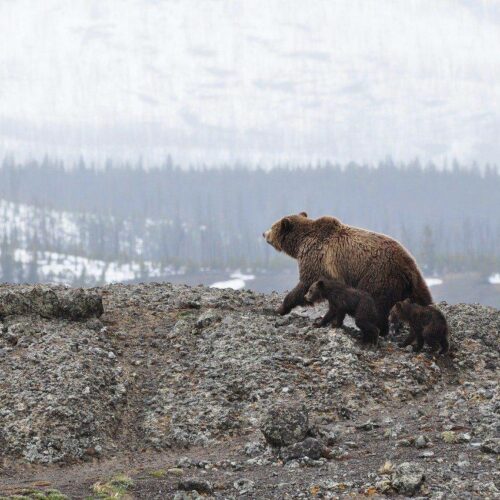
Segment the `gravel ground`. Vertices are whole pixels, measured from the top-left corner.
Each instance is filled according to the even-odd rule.
[[[312,328],[312,322],[326,307],[298,309],[286,318],[273,314],[282,296],[165,284],[115,285],[82,291],[56,287],[0,286],[0,495],[22,494],[27,498],[43,498],[42,493],[54,488],[71,498],[112,496],[105,488],[114,488],[127,498],[313,498],[376,496],[448,498],[499,498],[498,454],[500,449],[498,381],[500,310],[478,305],[439,305],[449,321],[452,347],[449,356],[437,357],[428,350],[417,355],[396,345],[406,332],[381,340],[378,350],[361,344],[359,332],[348,322],[344,329]],[[120,472],[130,479],[122,484],[115,476]]]

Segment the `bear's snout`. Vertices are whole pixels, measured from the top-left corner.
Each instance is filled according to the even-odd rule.
[[[270,230],[268,230],[262,233],[262,234],[264,238],[265,238],[267,242],[269,242],[270,234]]]

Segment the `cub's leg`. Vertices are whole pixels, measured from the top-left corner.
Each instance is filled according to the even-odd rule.
[[[285,315],[289,313],[294,307],[301,305],[305,305],[306,303],[304,298],[310,286],[300,281],[296,286],[296,287],[287,294],[281,306],[278,308],[277,313],[281,315]]]
[[[367,319],[362,317],[356,316],[355,321],[356,326],[361,330],[363,337],[363,342],[369,342],[377,346],[378,344],[379,330],[376,324]]]
[[[333,324],[334,327],[341,327],[343,324],[346,314],[345,310],[341,309],[338,309],[337,311],[335,320]]]
[[[403,348],[404,348],[413,343],[417,337],[417,334],[415,330],[411,327],[410,326],[410,330],[409,334],[405,340],[398,345]]]
[[[440,343],[441,347],[440,352],[439,350],[439,355],[443,355],[447,353],[449,350],[449,343],[446,333],[441,339]]]
[[[439,345],[441,348],[438,355],[445,354],[449,349],[449,345],[447,337],[447,329],[442,327],[441,325],[428,325],[423,329],[422,334],[426,343],[432,346],[432,347],[435,350]]]
[[[424,345],[424,337],[421,329],[420,329],[416,331],[416,340],[417,340],[416,344],[413,349],[415,353],[416,352],[420,352],[422,349]]]
[[[327,325],[333,321],[337,313],[336,309],[334,307],[330,306],[327,312],[321,320],[317,321],[312,325],[315,327],[323,327]]]

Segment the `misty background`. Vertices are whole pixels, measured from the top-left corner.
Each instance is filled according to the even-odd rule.
[[[280,216],[305,210],[312,216],[335,215],[346,223],[384,232],[402,241],[416,257],[437,299],[500,305],[500,175],[496,166],[500,155],[500,3],[477,0],[426,2],[206,0],[124,1],[0,0],[0,280],[11,282],[55,281],[88,286],[105,282],[163,280],[280,291],[295,285],[296,263],[267,246],[260,235]]]

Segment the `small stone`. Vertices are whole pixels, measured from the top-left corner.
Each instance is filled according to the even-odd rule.
[[[422,468],[419,464],[411,462],[404,462],[397,467],[392,477],[391,484],[398,493],[405,495],[413,495],[417,493],[425,480],[425,476]]]
[[[242,495],[244,494],[251,493],[254,489],[255,485],[254,481],[244,478],[243,478],[236,480],[233,484],[234,488]]]
[[[493,454],[497,455],[500,454],[500,438],[491,438],[481,443],[480,449],[485,453]]]
[[[356,429],[361,430],[372,430],[380,427],[380,424],[371,420],[369,420],[366,422],[361,424],[355,425]]]
[[[213,491],[213,486],[207,481],[194,478],[188,478],[190,479],[181,480],[178,484],[177,489],[185,491],[196,491],[199,493],[211,494]]]
[[[428,446],[428,441],[426,437],[422,435],[421,435],[415,440],[415,444],[414,442],[416,448],[420,449],[424,448]]]
[[[285,462],[290,461],[296,459],[307,457],[311,459],[316,460],[322,457],[324,448],[322,444],[318,440],[314,438],[306,438],[304,441],[282,448],[281,452],[281,456]]]
[[[196,322],[196,326],[199,330],[205,328],[218,321],[220,321],[221,317],[217,311],[213,309],[209,309],[202,313],[198,318]]]
[[[434,456],[434,452],[429,450],[430,451],[425,451],[418,456],[421,458],[430,458]]]
[[[244,448],[244,452],[247,456],[254,457],[257,455],[261,454],[265,449],[265,447],[262,443],[257,441],[258,442],[250,442],[245,444]]]
[[[268,414],[261,425],[261,430],[264,436],[269,443],[274,446],[287,446],[304,440],[309,429],[308,413],[305,406],[275,406],[269,410]]]
[[[167,473],[173,475],[178,476],[182,476],[184,472],[183,469],[179,468],[169,468],[168,470],[167,468]]]

